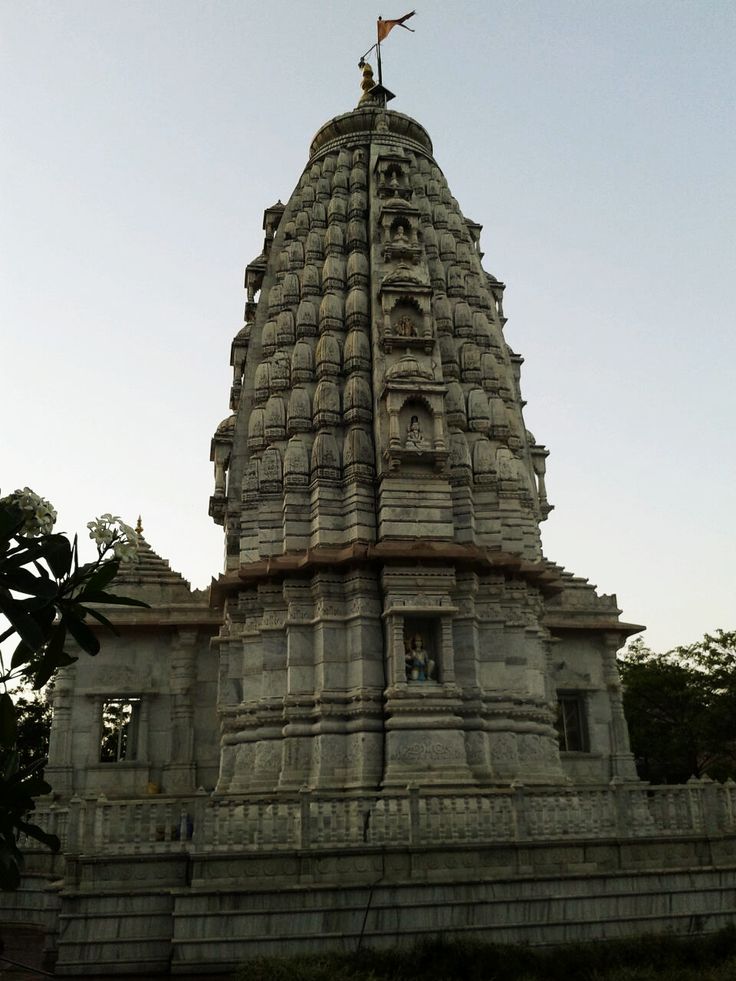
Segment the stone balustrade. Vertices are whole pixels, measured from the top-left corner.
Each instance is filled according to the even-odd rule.
[[[272,800],[232,797],[215,799],[203,791],[193,796],[127,800],[73,798],[68,806],[40,804],[33,817],[36,824],[58,835],[67,854],[158,854],[184,851],[249,852],[361,847],[421,846],[426,843],[438,844],[568,840],[578,838],[640,838],[700,834],[733,833],[736,829],[736,783],[717,784],[705,778],[682,785],[656,786],[616,783],[605,786],[557,788],[513,786],[475,794],[428,793],[411,786],[404,792],[365,796],[327,796],[305,789],[296,795]]]

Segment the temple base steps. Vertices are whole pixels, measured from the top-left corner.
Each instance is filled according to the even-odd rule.
[[[687,934],[714,931],[736,921],[733,874],[736,869],[736,837],[686,838],[441,846],[339,850],[202,854],[77,859],[75,885],[60,894],[57,976],[225,973],[253,956],[356,949],[359,944],[375,947],[409,946],[423,940],[468,938],[487,942],[544,945],[605,940],[651,933]]]

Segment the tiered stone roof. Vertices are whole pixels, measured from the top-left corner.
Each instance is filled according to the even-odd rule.
[[[519,379],[521,359],[504,340],[503,283],[482,268],[478,224],[465,218],[434,158],[429,134],[412,118],[389,110],[368,92],[357,109],[328,121],[315,136],[306,168],[286,205],[279,202],[264,212],[264,252],[246,268],[246,322],[233,340],[231,361],[234,371],[230,415],[218,428],[211,446],[217,481],[209,512],[227,527],[229,571],[280,555],[322,548],[397,541],[452,542],[511,553],[532,562],[542,559],[538,525],[549,512],[544,485],[545,450],[524,426]]]

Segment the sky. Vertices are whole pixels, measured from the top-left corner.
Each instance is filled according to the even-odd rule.
[[[436,159],[465,215],[483,225],[484,266],[505,282],[506,340],[526,359],[521,373],[527,426],[550,450],[546,484],[555,509],[542,529],[546,556],[617,596],[625,620],[647,625],[646,642],[657,651],[694,641],[708,630],[734,628],[735,349],[733,278],[736,264],[736,6],[729,0],[495,0],[488,2],[417,0],[413,34],[396,28],[383,46],[384,82],[398,96],[390,107],[419,119],[432,136]],[[363,3],[232,0],[4,0],[0,5],[0,331],[0,492],[28,485],[56,505],[59,530],[83,534],[90,518],[109,511],[132,523],[141,513],[146,539],[198,588],[222,571],[223,535],[206,513],[213,482],[208,446],[215,427],[228,413],[230,340],[243,323],[243,267],[261,251],[263,208],[290,195],[306,163],[310,138],[328,118],[353,108],[360,94],[357,61],[374,41],[376,16],[399,17],[408,11]]]

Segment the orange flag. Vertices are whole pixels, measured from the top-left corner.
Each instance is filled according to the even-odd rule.
[[[404,27],[405,29],[413,32],[413,29],[406,27],[404,22],[415,15],[415,10],[398,19],[390,20],[379,19],[377,23],[377,34],[379,43],[385,39],[393,28],[398,25]]]

